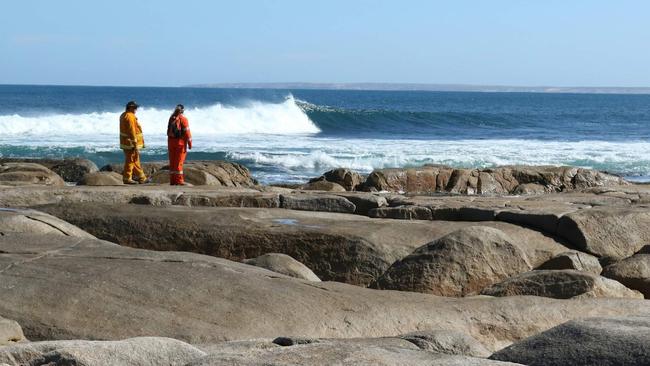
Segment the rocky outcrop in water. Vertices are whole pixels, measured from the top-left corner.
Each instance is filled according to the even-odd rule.
[[[437,165],[426,165],[418,168],[380,169],[373,171],[362,185],[364,190],[423,193],[430,192],[444,192],[460,194],[519,194],[561,192],[591,187],[614,186],[627,183],[621,178],[594,170],[570,167],[538,166],[510,166],[482,169],[455,169],[450,167]]]

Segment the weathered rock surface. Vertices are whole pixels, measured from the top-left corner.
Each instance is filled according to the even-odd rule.
[[[158,171],[162,169],[170,163],[163,161],[159,161],[157,162],[142,162],[141,165],[145,174],[149,177],[153,175]],[[121,175],[123,174],[124,167],[124,163],[117,163],[113,164],[108,164],[102,167],[99,171],[104,171],[115,172]]]
[[[275,208],[279,207],[280,202],[278,193],[239,187],[219,187],[203,186],[195,187],[173,186],[162,186],[149,184],[141,185],[105,186],[80,186],[55,188],[38,186],[6,187],[0,187],[0,206],[7,207],[31,207],[49,204],[87,203],[126,204],[132,203],[152,205],[168,205],[222,207],[252,207]]]
[[[186,182],[194,185],[207,186],[240,187],[251,187],[256,185],[256,181],[252,178],[248,169],[242,165],[236,163],[223,161],[189,161],[184,165],[183,169]],[[159,170],[152,174],[151,178],[153,182],[162,184],[169,183],[169,167],[166,165]]]
[[[570,270],[537,270],[516,275],[484,289],[481,294],[492,296],[509,296],[528,295],[548,297],[560,299],[600,297],[627,298],[643,298],[642,293],[629,289],[618,282],[589,272]]]
[[[82,238],[93,238],[93,236],[75,226],[68,223],[53,216],[33,210],[23,209],[0,209],[0,235],[8,233],[23,233],[63,235]]]
[[[590,272],[598,275],[602,272],[602,268],[597,258],[588,254],[576,251],[570,251],[562,253],[555,256],[537,268],[541,270],[558,270],[569,269]]]
[[[320,181],[324,181],[328,182],[335,183],[341,186],[347,191],[352,191],[357,190],[358,186],[362,183],[362,176],[358,173],[349,169],[343,168],[339,168],[324,173],[321,177],[315,178],[310,180],[309,183],[315,183]]]
[[[123,185],[123,178],[119,173],[113,172],[102,171],[98,172],[89,173],[85,175],[80,179],[78,183],[79,185],[96,186],[112,186]]]
[[[570,167],[538,166],[508,166],[486,169],[456,169],[445,166],[435,165],[426,165],[418,168],[390,169],[379,169],[372,172],[363,184],[365,190],[401,192],[446,192],[462,194],[521,194],[558,192],[593,187],[605,187],[626,184],[621,178],[593,170]]]
[[[128,205],[73,204],[58,204],[41,207],[46,211],[84,228],[100,238],[124,245],[146,249],[191,251],[239,261],[269,253],[284,253],[306,265],[322,279],[365,285],[371,282],[388,268],[394,261],[407,255],[413,250],[440,235],[430,222],[426,223],[374,220],[356,215],[276,209],[249,209],[166,207],[156,207]]]
[[[623,299],[589,299],[566,301],[537,297],[483,297],[456,299],[413,293],[371,290],[334,282],[313,283],[296,279],[255,267],[218,258],[188,253],[146,251],[119,246],[94,239],[79,240],[73,237],[46,235],[6,234],[0,238],[0,314],[20,323],[27,338],[35,341],[49,339],[120,339],[153,334],[199,344],[239,339],[272,338],[280,334],[298,334],[305,337],[379,337],[430,329],[456,330],[471,335],[491,351],[576,317],[627,315],[650,316],[650,307],[645,300]]]
[[[18,323],[12,320],[0,317],[0,346],[10,345],[17,342],[25,341],[25,338],[22,329]],[[0,357],[0,363],[2,360]]]
[[[595,255],[599,257],[610,257],[616,259],[621,259],[631,256],[650,241],[650,209],[643,207],[621,208],[610,207],[606,208],[597,208],[582,210],[565,215],[559,220],[558,235],[564,238],[581,250]]]
[[[51,170],[41,165],[33,163],[5,163],[0,165],[0,185],[16,186],[23,185],[37,185],[60,186],[64,186],[65,184],[64,180],[58,175]]]
[[[417,220],[432,220],[433,216],[431,208],[414,205],[403,205],[405,206],[389,207],[380,207],[369,210],[368,217],[377,218],[389,218],[394,219]]]
[[[0,158],[0,164],[9,163],[35,163],[44,166],[60,176],[65,182],[79,182],[85,174],[97,172],[98,170],[97,166],[91,160],[80,158],[54,159],[40,159],[18,158]]]
[[[267,269],[271,271],[283,274],[288,276],[315,282],[320,282],[320,280],[308,267],[285,254],[277,253],[267,253],[255,258],[244,260],[244,263]]]
[[[344,197],[336,195],[312,194],[314,195],[302,194],[282,194],[280,197],[280,207],[285,209],[311,211],[350,213],[354,213],[356,209],[356,206]]]
[[[423,351],[407,341],[395,338],[379,338],[377,339],[348,339],[344,340],[326,339],[315,339],[311,343],[236,353],[214,353],[192,362],[187,366],[240,365],[275,365],[279,366],[300,365],[310,366],[333,365],[363,365],[367,366],[428,365],[433,366],[452,365],[487,365],[517,365],[512,363],[505,363],[479,358],[464,356],[455,356]]]
[[[453,169],[445,166],[440,166],[426,165],[420,168],[403,169],[393,168],[375,170],[370,173],[363,184],[363,189],[373,191],[408,192],[428,192],[445,191],[450,179]]]
[[[311,182],[306,184],[301,187],[302,190],[308,190],[332,192],[346,192],[346,189],[338,183],[331,182],[324,180],[319,180]]]
[[[413,332],[399,336],[399,338],[406,340],[414,344],[419,348],[431,352],[454,355],[460,355],[485,358],[489,356],[490,352],[479,342],[474,338],[461,332],[446,330],[430,330],[426,331]]]
[[[607,266],[603,272],[603,276],[613,279],[632,289],[640,291],[646,298],[650,298],[650,254],[640,253],[642,254],[636,254],[619,262]]]
[[[515,362],[533,366],[588,365],[650,365],[650,317],[631,317],[591,318],[580,320],[573,320],[518,342],[492,355],[491,359]]]
[[[140,337],[116,341],[95,341],[75,340],[49,341],[26,343],[0,348],[0,361],[13,366],[27,365],[34,366],[71,366],[122,365],[145,366],[157,366],[161,365],[182,366],[193,360],[206,356],[206,353],[191,345],[174,339],[158,337]]]
[[[275,209],[258,209],[186,207],[156,207],[128,205],[74,204],[65,203],[40,207],[45,211],[83,228],[97,237],[127,246],[158,250],[180,250],[197,252],[239,261],[268,253],[281,253],[289,255],[308,267],[324,280],[333,280],[365,286],[377,279],[394,262],[410,254],[415,249],[452,231],[476,224],[464,222],[379,220],[355,215]],[[554,240],[536,231],[505,223],[489,222],[480,225],[495,227],[507,233],[515,242],[519,243],[533,266],[539,265],[558,253],[564,252],[568,249]]]
[[[422,292],[445,296],[464,296],[477,293],[486,287],[518,273],[529,271],[531,266],[524,252],[514,244],[512,239],[500,230],[482,226],[472,226],[451,233],[418,249],[408,256],[396,262],[373,284],[374,288]]]

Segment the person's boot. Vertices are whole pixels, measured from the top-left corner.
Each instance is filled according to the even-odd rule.
[[[140,184],[144,184],[151,183],[151,179],[146,177],[139,179],[138,182]]]
[[[138,182],[132,179],[124,179],[123,182],[124,184],[129,185],[133,185],[138,184]]]

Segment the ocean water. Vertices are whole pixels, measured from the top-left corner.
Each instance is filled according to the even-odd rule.
[[[86,157],[100,165],[122,161],[122,154],[118,147],[118,118],[128,100],[136,100],[141,106],[137,115],[143,127],[147,147],[143,152],[143,160],[166,160],[166,126],[168,117],[176,103],[184,103],[194,138],[194,147],[187,159],[229,159],[246,165],[257,179],[265,183],[299,182],[336,167],[347,167],[366,173],[376,168],[417,166],[427,163],[438,163],[461,167],[487,167],[509,164],[564,164],[600,169],[641,181],[650,180],[650,95],[447,92],[172,88],[74,87],[45,86],[0,86],[0,154],[4,157]]]

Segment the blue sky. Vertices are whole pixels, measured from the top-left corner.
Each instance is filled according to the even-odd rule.
[[[147,85],[171,86],[198,83],[235,82],[382,82],[578,86],[650,86],[650,1],[559,0],[429,1],[336,0],[322,1],[263,0],[215,1],[136,1],[19,0],[3,3],[0,33],[0,84]]]

